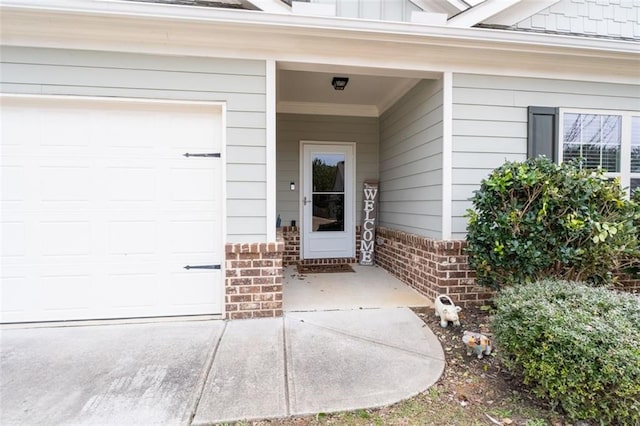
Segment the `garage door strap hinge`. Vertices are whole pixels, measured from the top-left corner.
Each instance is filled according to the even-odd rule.
[[[182,155],[188,158],[189,157],[201,157],[216,158],[220,158],[222,154],[218,153],[186,153]]]
[[[215,265],[194,265],[196,266],[188,265],[184,266],[184,269],[190,270],[191,269],[212,269],[219,270],[221,267],[221,265],[217,264]]]

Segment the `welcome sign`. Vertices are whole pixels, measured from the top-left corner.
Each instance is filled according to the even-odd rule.
[[[360,258],[359,264],[363,265],[370,266],[374,265],[374,256],[375,228],[377,216],[377,205],[378,185],[378,181],[364,181],[364,210],[361,237]]]

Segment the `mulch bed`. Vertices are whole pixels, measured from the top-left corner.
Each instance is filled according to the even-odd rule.
[[[298,264],[297,267],[298,274],[331,273],[350,272],[355,272],[352,267],[348,264],[324,264],[316,265]]]

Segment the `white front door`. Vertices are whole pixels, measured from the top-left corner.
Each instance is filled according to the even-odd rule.
[[[86,98],[2,97],[0,175],[1,187],[0,322],[48,321],[212,314],[221,314],[223,310],[223,270],[215,268],[224,262],[223,220],[221,208],[223,178],[222,159],[214,157],[185,157],[184,153],[205,154],[220,152],[223,144],[223,113],[220,105]]]
[[[302,259],[334,258],[355,257],[355,209],[355,145],[351,143],[312,143],[302,142],[302,180],[303,184],[302,199]]]

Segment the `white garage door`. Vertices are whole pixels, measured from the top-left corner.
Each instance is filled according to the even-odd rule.
[[[222,106],[215,105],[124,100],[3,96],[1,119],[1,279],[2,322],[40,321],[215,314],[222,313],[223,287],[221,270],[215,268],[223,262],[222,217],[222,159],[209,156],[184,157],[185,153],[206,154],[219,153],[223,142]],[[185,269],[187,265],[200,268]]]

